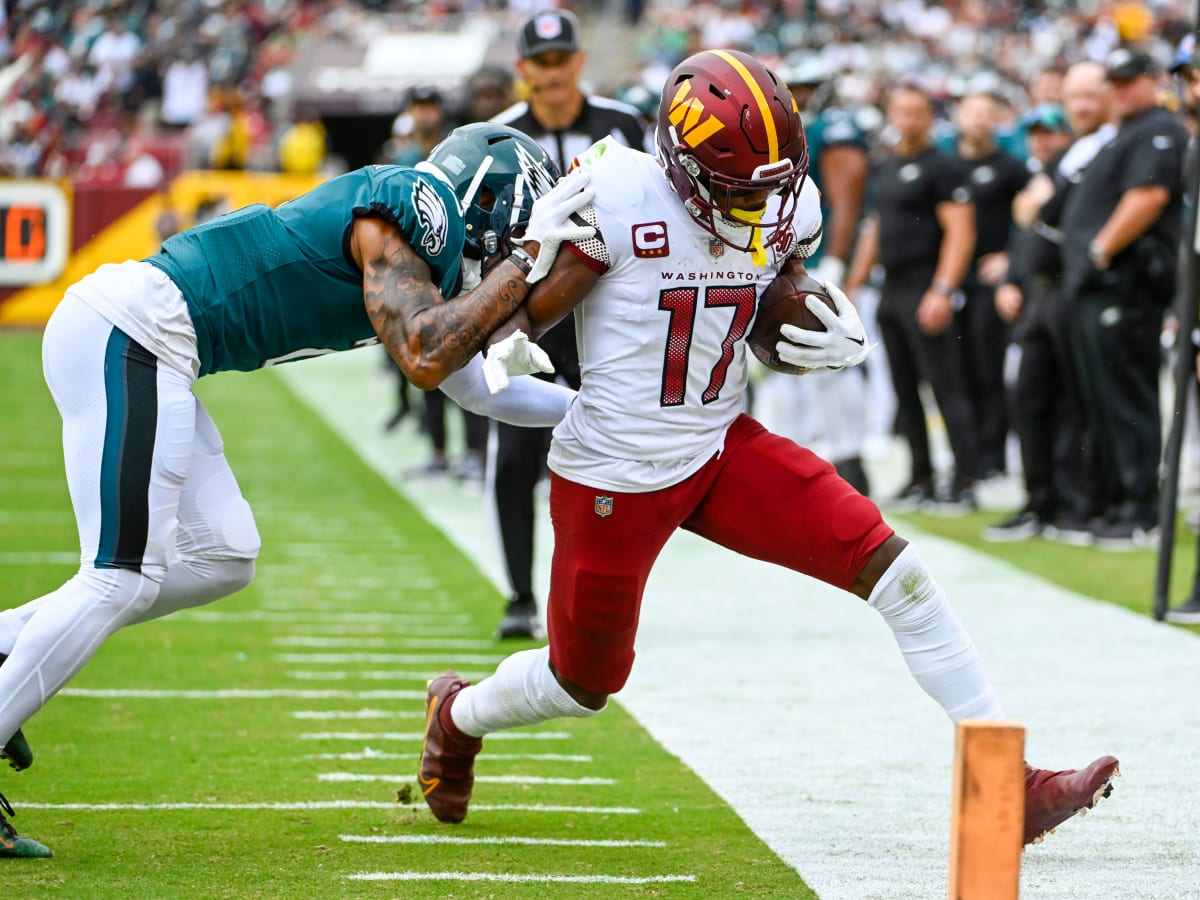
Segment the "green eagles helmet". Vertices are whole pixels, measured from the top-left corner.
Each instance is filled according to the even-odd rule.
[[[527,222],[534,201],[553,187],[560,176],[557,168],[541,145],[523,133],[505,125],[486,122],[466,125],[455,129],[433,149],[419,168],[433,167],[454,189],[466,227],[466,254],[475,258],[491,257],[507,242],[511,229]]]

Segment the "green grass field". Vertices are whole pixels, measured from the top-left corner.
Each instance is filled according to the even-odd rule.
[[[811,897],[813,892],[705,784],[660,746],[616,703],[597,720],[561,721],[489,739],[476,771],[482,781],[472,813],[461,827],[435,822],[415,789],[425,679],[451,665],[463,672],[486,673],[514,646],[489,639],[500,597],[478,570],[381,478],[369,469],[270,373],[205,378],[198,391],[215,416],[264,538],[258,578],[248,590],[211,606],[120,632],[26,728],[38,761],[25,773],[0,772],[0,789],[17,805],[16,827],[53,847],[54,860],[6,862],[6,893],[18,897],[672,897]],[[0,332],[0,588],[9,607],[54,589],[73,572],[77,543],[63,475],[57,416],[41,377],[38,334]],[[1154,553],[1108,554],[1042,542],[992,546],[977,539],[981,527],[998,516],[981,513],[959,519],[907,516],[906,524],[970,545],[1071,589],[1145,613],[1150,608]],[[1190,587],[1196,547],[1190,531],[1179,529],[1175,597]],[[484,880],[497,872],[529,883]]]
[[[0,788],[17,807],[16,827],[55,850],[51,861],[5,860],[5,894],[16,897],[616,897],[813,896],[793,870],[783,864],[724,803],[616,704],[599,720],[557,722],[489,742],[476,770],[487,789],[464,825],[437,824],[415,790],[425,679],[448,666],[485,674],[512,648],[489,640],[500,598],[478,570],[306,410],[272,374],[206,378],[199,391],[220,425],[232,464],[255,511],[264,542],[257,579],[247,591],[211,606],[119,632],[25,730],[37,756],[31,770],[0,773]],[[0,456],[0,575],[5,607],[54,589],[73,572],[77,541],[63,476],[57,414],[42,380],[38,334],[0,333],[0,414],[5,436]],[[433,873],[462,873],[483,878],[498,871],[533,883],[427,879]],[[259,696],[217,697],[217,691],[261,692]],[[505,842],[511,839],[576,842],[555,844]],[[358,880],[398,874],[412,880]],[[166,696],[130,696],[133,691],[168,692]],[[477,843],[438,843],[454,837]]]

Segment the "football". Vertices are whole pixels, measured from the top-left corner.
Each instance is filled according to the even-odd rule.
[[[781,273],[768,286],[760,297],[755,321],[747,339],[749,346],[757,359],[773,371],[789,374],[801,374],[806,371],[781,361],[776,352],[776,345],[781,339],[780,326],[785,323],[808,330],[825,331],[825,326],[807,307],[805,302],[808,295],[816,295],[831,309],[836,310],[836,304],[821,282],[809,275],[794,277]]]

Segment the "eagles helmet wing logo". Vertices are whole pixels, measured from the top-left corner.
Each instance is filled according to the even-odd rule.
[[[445,246],[447,237],[449,217],[444,203],[437,191],[426,180],[418,179],[414,184],[411,199],[419,222],[424,230],[419,243],[432,257],[438,255]]]

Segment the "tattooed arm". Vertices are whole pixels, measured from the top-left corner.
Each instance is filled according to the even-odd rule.
[[[487,337],[519,308],[529,290],[521,270],[507,259],[496,266],[478,287],[449,301],[442,297],[424,260],[415,252],[398,230],[380,218],[362,217],[354,221],[350,250],[364,274],[364,299],[368,316],[386,349],[411,383],[422,389],[433,389],[481,350]]]

